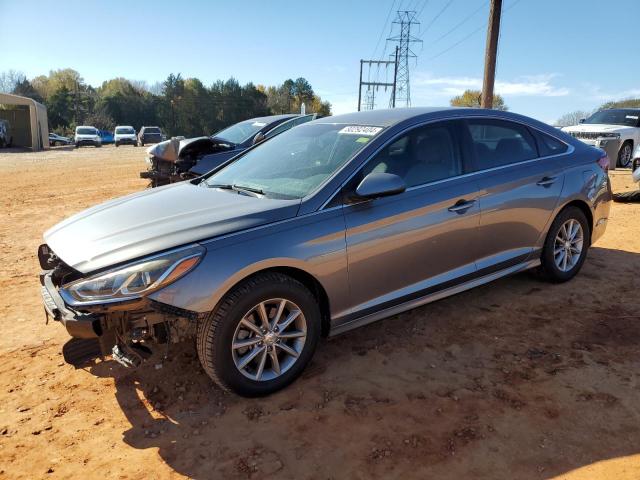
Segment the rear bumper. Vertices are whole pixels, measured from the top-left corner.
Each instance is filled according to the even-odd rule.
[[[594,147],[599,148],[605,151],[610,161],[609,169],[614,170],[617,165],[618,155],[621,145],[621,140],[614,138],[583,139],[579,138],[582,142],[586,144]]]
[[[48,316],[64,325],[70,336],[77,338],[98,338],[102,333],[102,316],[100,315],[83,313],[73,310],[67,306],[62,298],[59,294],[51,279],[51,273],[46,271],[41,273],[40,277],[41,285],[41,294],[45,311]]]

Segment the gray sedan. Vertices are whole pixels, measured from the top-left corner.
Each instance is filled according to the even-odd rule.
[[[310,360],[321,336],[337,334],[523,270],[535,268],[550,282],[567,282],[579,272],[589,248],[606,230],[611,197],[606,154],[538,121],[512,113],[472,109],[417,109],[369,111],[320,119],[291,130],[250,149],[200,178],[119,198],[80,213],[49,229],[39,250],[43,302],[48,315],[64,324],[72,337],[97,338],[105,352],[124,365],[137,366],[151,354],[155,345],[169,343],[196,326],[197,351],[205,371],[220,386],[246,396],[268,395],[294,381]]]

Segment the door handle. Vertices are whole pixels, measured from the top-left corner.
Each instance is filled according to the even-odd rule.
[[[448,208],[448,211],[453,212],[460,214],[464,213],[472,207],[476,202],[476,200],[466,200],[462,199],[458,201],[454,204],[454,205]]]
[[[557,177],[552,177],[546,176],[539,180],[536,184],[536,185],[546,187],[550,186],[557,181]]]

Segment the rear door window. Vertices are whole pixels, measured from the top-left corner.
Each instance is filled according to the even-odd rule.
[[[508,121],[492,119],[470,119],[467,123],[472,143],[472,147],[476,157],[476,170],[483,170],[503,166],[533,159],[538,157],[537,147],[534,138],[528,129],[523,125]]]

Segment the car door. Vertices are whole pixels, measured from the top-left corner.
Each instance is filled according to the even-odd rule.
[[[481,191],[479,202],[481,211],[479,231],[479,254],[477,265],[480,272],[518,264],[532,256],[557,204],[564,180],[562,158],[556,154],[540,156],[539,149],[547,148],[538,144],[534,135],[543,135],[561,151],[567,151],[567,145],[541,132],[533,132],[523,124],[499,119],[487,119],[480,118],[467,120],[468,139],[472,144],[475,155],[474,170],[478,172],[477,176]]]
[[[474,179],[465,174],[468,168],[460,139],[461,124],[456,121],[445,121],[417,127],[391,141],[364,165],[344,189],[344,206],[351,306],[351,314],[358,316],[423,296],[475,273],[476,239],[479,221],[478,186]],[[353,200],[353,192],[362,179],[370,172],[383,172],[396,174],[403,178],[407,187],[406,191],[397,195],[365,201]]]

